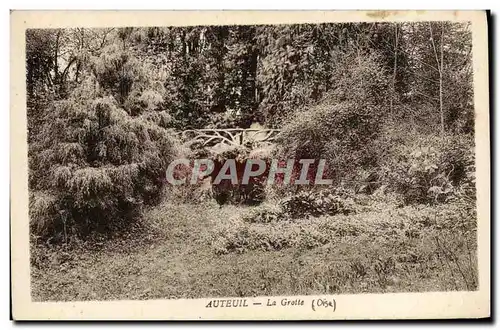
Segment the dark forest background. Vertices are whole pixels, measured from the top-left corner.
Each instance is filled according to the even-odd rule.
[[[27,31],[27,87],[31,137],[36,132],[34,120],[41,120],[52,102],[72,97],[75,92],[113,96],[121,107],[132,117],[147,111],[165,111],[171,118],[167,126],[179,129],[210,127],[247,127],[254,121],[269,127],[278,127],[289,114],[298,108],[317,103],[330,93],[343,93],[339,101],[362,98],[348,87],[366,89],[376,85],[379,89],[363,91],[370,97],[380,96],[381,115],[392,117],[405,117],[409,120],[418,120],[416,124],[433,127],[443,125],[446,131],[470,132],[473,128],[471,45],[471,35],[467,24],[433,22],[392,24],[388,23],[313,24],[264,26],[208,26],[198,27],[34,30]],[[378,81],[366,80],[358,87],[353,79],[362,79],[363,75]]]

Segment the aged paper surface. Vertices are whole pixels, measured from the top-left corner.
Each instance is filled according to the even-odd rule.
[[[12,11],[11,16],[11,246],[12,280],[12,301],[13,315],[16,320],[99,320],[237,320],[360,319],[414,319],[475,318],[488,317],[490,313],[490,207],[488,45],[486,13],[479,11],[379,11],[375,12],[355,11],[212,11],[195,12],[136,11]],[[469,22],[472,35],[472,52],[475,123],[475,146],[477,201],[477,253],[478,283],[476,291],[413,292],[412,288],[400,293],[377,293],[305,295],[237,297],[197,297],[193,299],[102,300],[72,301],[33,301],[31,292],[29,222],[27,102],[26,71],[25,67],[26,51],[25,33],[27,29],[35,28],[52,29],[61,28],[144,27],[225,25],[307,24],[353,22],[436,22]]]

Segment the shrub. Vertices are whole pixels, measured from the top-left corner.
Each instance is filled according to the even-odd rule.
[[[58,215],[59,206],[58,199],[52,194],[45,192],[40,191],[36,192],[30,192],[29,201],[30,228],[36,233],[46,233],[52,236],[56,235],[59,233],[63,233],[63,227],[64,223],[62,218]],[[53,220],[61,220],[57,223]]]
[[[88,75],[80,86],[73,91],[67,99],[53,103],[33,144],[30,160],[30,187],[34,193],[31,200],[31,230],[37,236],[49,236],[66,228],[73,232],[83,234],[96,230],[108,232],[130,222],[143,205],[153,204],[159,201],[163,189],[165,170],[177,151],[175,140],[168,130],[161,126],[169,117],[157,108],[158,98],[152,96],[155,92],[147,89],[157,84],[153,81],[146,81],[144,75],[135,76],[136,72],[142,72],[139,63],[127,54],[117,54],[103,53],[94,67],[94,76]],[[137,98],[144,101],[142,108],[133,110],[129,106]]]
[[[241,216],[242,221],[249,223],[267,223],[286,220],[287,215],[279,205],[271,204],[265,204],[252,208]]]
[[[232,146],[221,144],[219,148],[211,149],[211,158],[214,162],[214,169],[212,173],[212,189],[214,197],[219,204],[231,203],[234,204],[240,204],[255,205],[260,203],[264,200],[265,196],[264,188],[267,177],[265,173],[259,177],[251,177],[247,185],[241,183],[246,165],[248,160],[253,159],[250,148],[243,146]],[[230,180],[226,179],[222,180],[219,184],[213,184],[213,182],[227,159],[235,159],[236,165],[238,183],[234,184]]]
[[[472,143],[465,138],[460,138],[456,136],[449,136],[443,139],[437,137],[425,139],[421,138],[411,144],[398,146],[396,154],[387,159],[388,163],[387,172],[388,183],[393,185],[396,191],[403,195],[406,204],[415,203],[441,203],[454,198],[459,194],[469,196],[475,195],[474,166],[474,157]]]
[[[134,213],[141,204],[152,204],[158,201],[162,189],[164,172],[175,151],[173,139],[166,130],[140,117],[134,118],[129,116],[117,106],[113,99],[108,97],[82,103],[71,100],[62,101],[55,104],[42,129],[41,135],[36,147],[38,151],[32,162],[32,189],[49,191],[52,201],[56,200],[58,206],[68,221],[79,228],[83,232],[100,227],[112,227]],[[36,234],[42,235],[49,233],[37,225],[32,228]],[[53,220],[55,225],[59,221],[57,215]],[[38,199],[34,199],[33,205],[38,205]]]
[[[326,159],[328,166],[325,176],[334,179],[334,184],[344,180],[352,180],[356,175],[358,170],[375,166],[372,142],[377,138],[382,121],[385,117],[386,101],[386,89],[388,80],[376,56],[370,55],[354,64],[349,65],[347,70],[336,73],[338,77],[335,88],[326,95],[318,104],[301,109],[291,116],[284,126],[277,142],[279,146],[278,155],[285,159],[291,158],[298,159]]]
[[[328,167],[324,176],[332,179],[337,182],[347,174],[352,175],[354,168],[366,165],[370,160],[366,155],[371,141],[376,137],[379,113],[374,106],[347,102],[332,104],[325,100],[322,104],[298,115],[297,118],[284,127],[277,142],[281,146],[278,150],[279,156],[285,159],[326,159]]]
[[[351,196],[343,196],[327,190],[321,190],[319,191],[303,191],[297,194],[289,196],[281,201],[281,204],[284,210],[291,218],[295,218],[311,216],[346,214],[352,213],[354,209],[354,202]]]
[[[311,216],[316,217],[324,215],[329,215],[342,214],[346,215],[355,212],[353,196],[343,193],[338,190],[334,193],[327,190],[314,191],[306,190],[279,200],[276,204],[268,203],[250,209],[241,216],[242,221],[248,223],[268,223],[282,221],[286,221],[301,218],[305,218]]]

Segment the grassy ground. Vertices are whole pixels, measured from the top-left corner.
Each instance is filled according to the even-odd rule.
[[[338,293],[477,290],[475,220],[462,212],[460,206],[394,208],[388,205],[365,210],[354,215],[341,215],[282,222],[258,223],[245,222],[240,215],[250,210],[244,207],[226,206],[220,209],[215,204],[203,205],[173,204],[166,203],[144,213],[141,229],[132,230],[123,236],[85,244],[58,247],[32,246],[32,298],[37,301],[42,301],[180,298]]]

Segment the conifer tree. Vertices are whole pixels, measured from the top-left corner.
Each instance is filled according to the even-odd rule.
[[[32,228],[34,233],[41,236],[48,235],[62,238],[71,233],[86,233],[92,230],[110,231],[131,221],[141,206],[157,202],[162,192],[164,172],[175,151],[174,139],[165,127],[169,119],[168,115],[158,107],[162,104],[163,83],[158,81],[147,64],[141,63],[128,48],[123,46],[127,37],[119,34],[120,38],[89,63],[86,75],[79,87],[73,90],[67,99],[53,103],[44,120],[35,144],[30,166],[31,170],[30,186],[34,192],[31,197]]]

